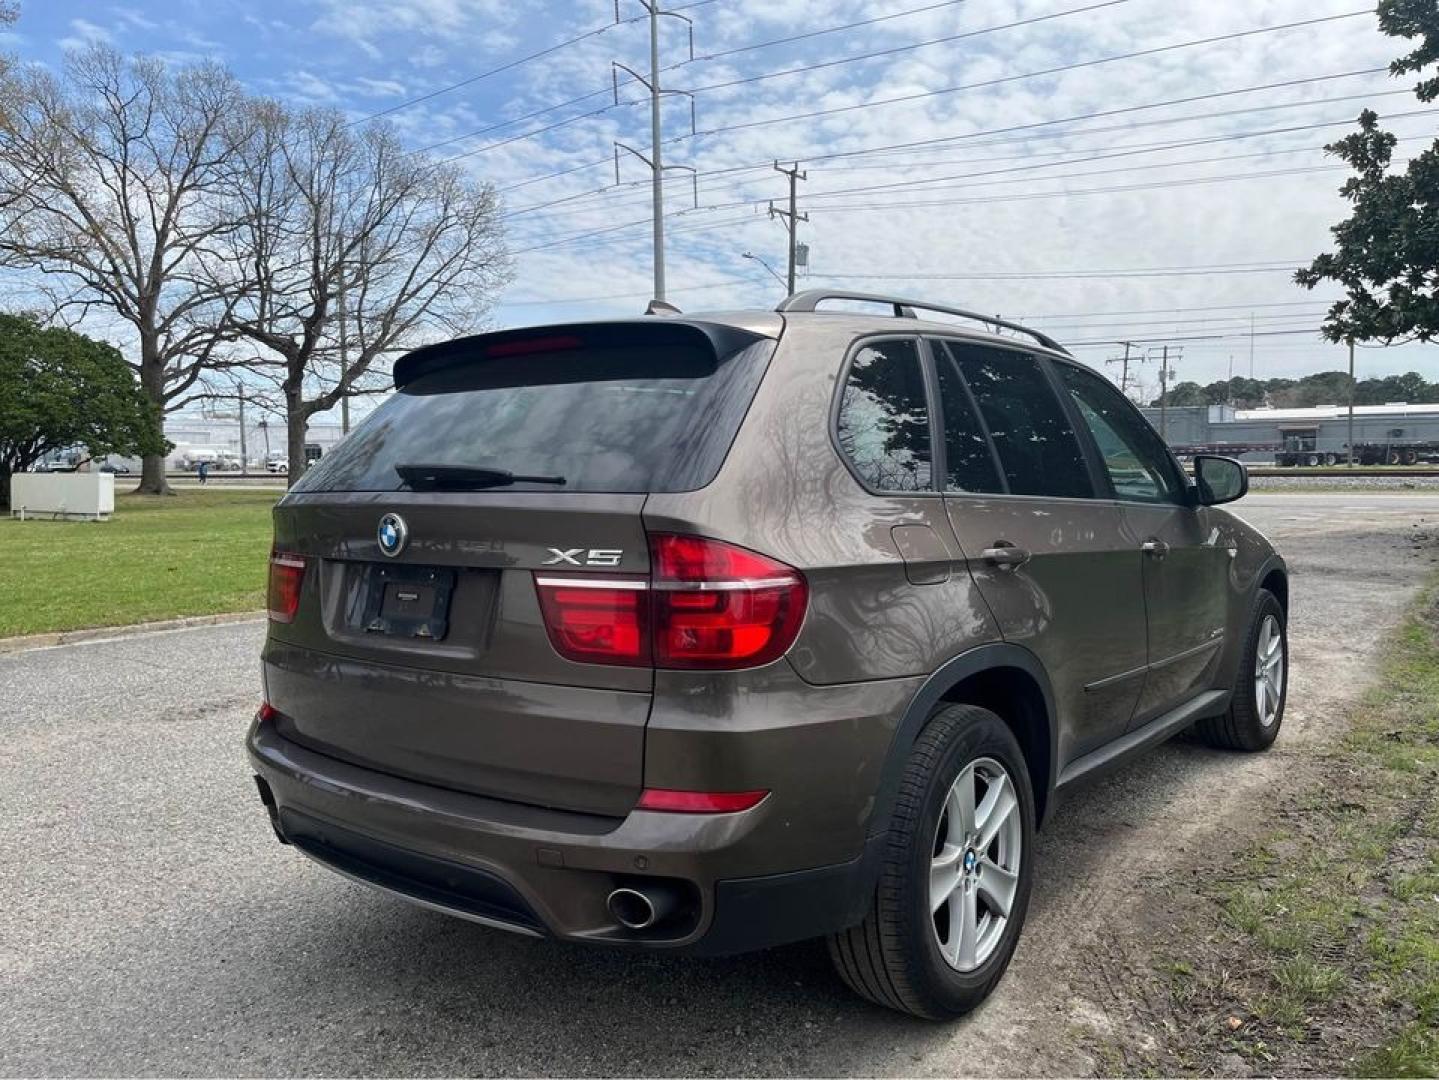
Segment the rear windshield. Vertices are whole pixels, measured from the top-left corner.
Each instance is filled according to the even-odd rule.
[[[563,477],[563,486],[518,481],[502,489],[628,493],[688,491],[707,485],[718,472],[763,374],[775,343],[765,339],[722,357],[703,347],[676,343],[584,348],[503,358],[465,357],[414,379],[390,397],[295,486],[300,491],[398,491],[406,486],[396,466],[434,465],[505,470],[523,476]]]

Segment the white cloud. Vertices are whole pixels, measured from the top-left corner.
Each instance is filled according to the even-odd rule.
[[[69,21],[70,34],[60,39],[58,43],[63,50],[82,49],[97,44],[113,44],[114,38],[110,31],[103,27],[82,18],[74,18]]]

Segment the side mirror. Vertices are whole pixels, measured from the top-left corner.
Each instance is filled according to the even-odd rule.
[[[1210,455],[1195,455],[1194,460],[1194,473],[1198,494],[1198,501],[1203,505],[1217,505],[1238,500],[1249,492],[1249,480],[1247,470],[1244,464],[1233,458]]]

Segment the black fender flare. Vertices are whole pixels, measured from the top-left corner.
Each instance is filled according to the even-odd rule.
[[[1276,568],[1283,574],[1286,584],[1286,601],[1288,601],[1287,588],[1290,576],[1286,562],[1278,552],[1272,552],[1261,565],[1255,575],[1250,592],[1249,600],[1251,608],[1263,583]],[[1286,617],[1288,613],[1288,606],[1286,602]]]
[[[1043,694],[1050,747],[1047,789],[1044,793],[1046,808],[1052,807],[1058,771],[1058,739],[1057,716],[1051,683],[1040,660],[1028,649],[1011,643],[993,643],[975,647],[948,660],[930,675],[917,691],[903,713],[891,739],[867,829],[870,838],[883,835],[887,830],[895,799],[911,749],[937,703],[960,682],[984,671],[1005,668],[1019,669],[1034,679]],[[879,844],[866,844],[869,851],[879,850]]]

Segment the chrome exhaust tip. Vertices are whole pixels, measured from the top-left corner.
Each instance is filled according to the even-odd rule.
[[[631,887],[621,887],[612,891],[607,898],[607,907],[611,915],[622,925],[628,929],[637,931],[651,928],[672,913],[677,907],[676,899],[670,892],[663,890],[647,890]]]

